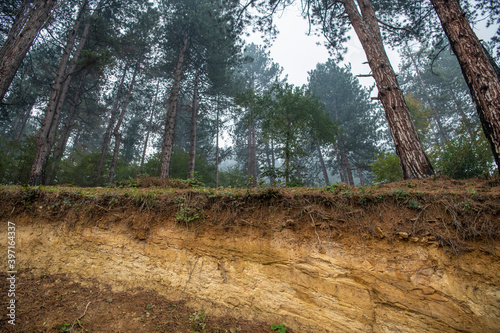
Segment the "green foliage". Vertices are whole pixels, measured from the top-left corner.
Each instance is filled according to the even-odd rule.
[[[284,324],[280,324],[278,325],[271,325],[271,329],[273,330],[277,330],[280,333],[286,333],[287,331],[287,329],[285,325]]]
[[[387,153],[383,152],[379,154],[375,162],[371,165],[372,169],[372,173],[374,176],[373,182],[377,183],[388,183],[398,181],[403,179],[403,176],[399,161],[399,157],[393,153]]]
[[[430,120],[432,111],[428,108],[424,108],[421,100],[415,97],[411,94],[407,94],[405,97],[405,100],[408,107],[416,130],[422,142],[425,142],[429,132],[430,128],[431,121]]]
[[[203,209],[198,209],[193,207],[185,206],[184,203],[180,203],[179,211],[180,212],[176,213],[176,218],[179,222],[183,222],[187,224],[191,222],[201,218],[202,217],[204,213]]]
[[[23,142],[8,141],[6,138],[0,137],[0,143],[2,155],[0,159],[0,183],[7,184],[26,184],[29,179],[29,175],[35,155],[36,147],[36,140],[35,136],[24,137]]]
[[[442,174],[455,179],[465,179],[477,177],[489,171],[493,164],[493,157],[488,143],[484,137],[477,142],[477,146],[474,146],[465,135],[459,137],[444,144],[439,151],[436,149],[430,156],[435,160],[435,164],[437,168]]]
[[[201,309],[203,310],[195,312],[191,315],[190,315],[189,319],[192,324],[193,332],[200,332],[198,331],[205,332],[206,330],[206,322],[205,324],[206,319],[206,315],[205,310]]]
[[[236,165],[229,167],[224,171],[219,171],[219,185],[223,187],[244,187],[246,183],[247,179],[247,173]]]

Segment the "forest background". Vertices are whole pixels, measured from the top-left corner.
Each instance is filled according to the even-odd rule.
[[[491,173],[498,167],[500,110],[493,100],[491,111],[481,104],[483,89],[500,100],[498,60],[500,55],[500,4],[488,1],[460,2],[461,7],[440,8],[456,1],[341,1],[210,1],[178,0],[148,1],[134,0],[26,1],[13,0],[2,2],[0,24],[0,91],[2,100],[0,107],[0,182],[8,184],[72,184],[80,186],[102,186],[146,175],[164,178],[182,178],[212,186],[324,186],[334,182],[363,185],[373,182],[388,182],[406,178],[423,178],[438,172],[453,178],[471,178]],[[308,72],[308,83],[302,86],[290,84],[280,65],[273,60],[267,47],[278,34],[272,20],[293,5],[301,5],[302,14],[312,33],[321,37],[331,57]],[[489,84],[475,86],[466,61],[474,56],[460,51],[461,41],[455,41],[444,14],[459,10],[465,13],[470,24],[489,28],[494,34],[490,40],[479,40],[479,49],[496,75],[494,79],[482,78]],[[375,78],[374,86],[361,85],[344,58],[349,37],[359,38],[369,61],[362,76]],[[396,75],[383,53],[391,45],[402,59]],[[250,30],[263,35],[263,45],[246,42]]]

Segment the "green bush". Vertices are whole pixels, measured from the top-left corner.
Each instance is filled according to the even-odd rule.
[[[477,177],[489,171],[493,163],[493,157],[487,140],[484,137],[477,141],[477,146],[474,146],[466,136],[463,135],[442,145],[441,149],[437,149],[431,153],[431,158],[435,160],[435,166],[442,174],[455,179],[465,179]]]
[[[383,152],[378,155],[376,161],[370,165],[372,168],[372,173],[374,176],[373,182],[377,183],[388,183],[402,180],[403,176],[398,156],[393,153],[387,153]]]

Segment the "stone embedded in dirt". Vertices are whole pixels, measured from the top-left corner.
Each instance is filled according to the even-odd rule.
[[[397,234],[399,237],[399,239],[404,240],[408,240],[409,236],[410,235],[406,232],[398,232]]]
[[[385,235],[383,231],[380,227],[377,227],[376,231],[377,237],[380,237],[378,238],[382,239],[386,236]]]

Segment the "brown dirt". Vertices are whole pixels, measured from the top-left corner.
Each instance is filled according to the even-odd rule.
[[[223,317],[211,315],[209,310],[191,308],[186,306],[184,300],[172,300],[147,290],[135,290],[134,293],[128,292],[113,292],[109,286],[86,280],[84,284],[75,282],[64,275],[44,275],[40,277],[35,277],[28,271],[19,272],[16,287],[16,323],[15,327],[6,323],[8,319],[3,310],[0,319],[0,332],[7,332],[249,332],[272,332],[269,323],[250,321],[228,315]],[[0,274],[1,290],[8,290],[7,285],[6,274]]]
[[[225,230],[236,227],[261,229],[263,238],[268,237],[267,231],[288,229],[305,237],[351,241],[355,238],[364,239],[404,240],[438,245],[454,255],[479,249],[494,254],[495,248],[487,245],[500,238],[500,179],[458,181],[445,178],[432,178],[424,180],[413,180],[361,188],[337,184],[324,188],[250,189],[223,189],[154,187],[146,188],[96,188],[50,187],[34,188],[14,186],[0,187],[0,219],[5,220],[18,216],[43,217],[71,228],[77,224],[93,224],[103,228],[118,220],[124,220],[137,239],[146,240],[152,227],[161,223],[175,223],[197,233],[203,233],[206,228]],[[204,309],[187,307],[184,301],[174,300],[143,289],[132,292],[113,292],[108,286],[92,281],[77,283],[63,275],[32,276],[29,271],[22,271],[17,282],[19,294],[15,329],[6,324],[7,319],[3,313],[0,319],[0,329],[9,332],[55,332],[60,331],[87,332],[202,332],[202,326],[196,326],[194,316]],[[269,325],[278,323],[260,323],[230,316],[216,317],[207,310],[204,322],[206,332],[272,332]],[[4,272],[0,275],[2,291],[6,289],[6,276]],[[157,184],[149,179],[150,185]]]

